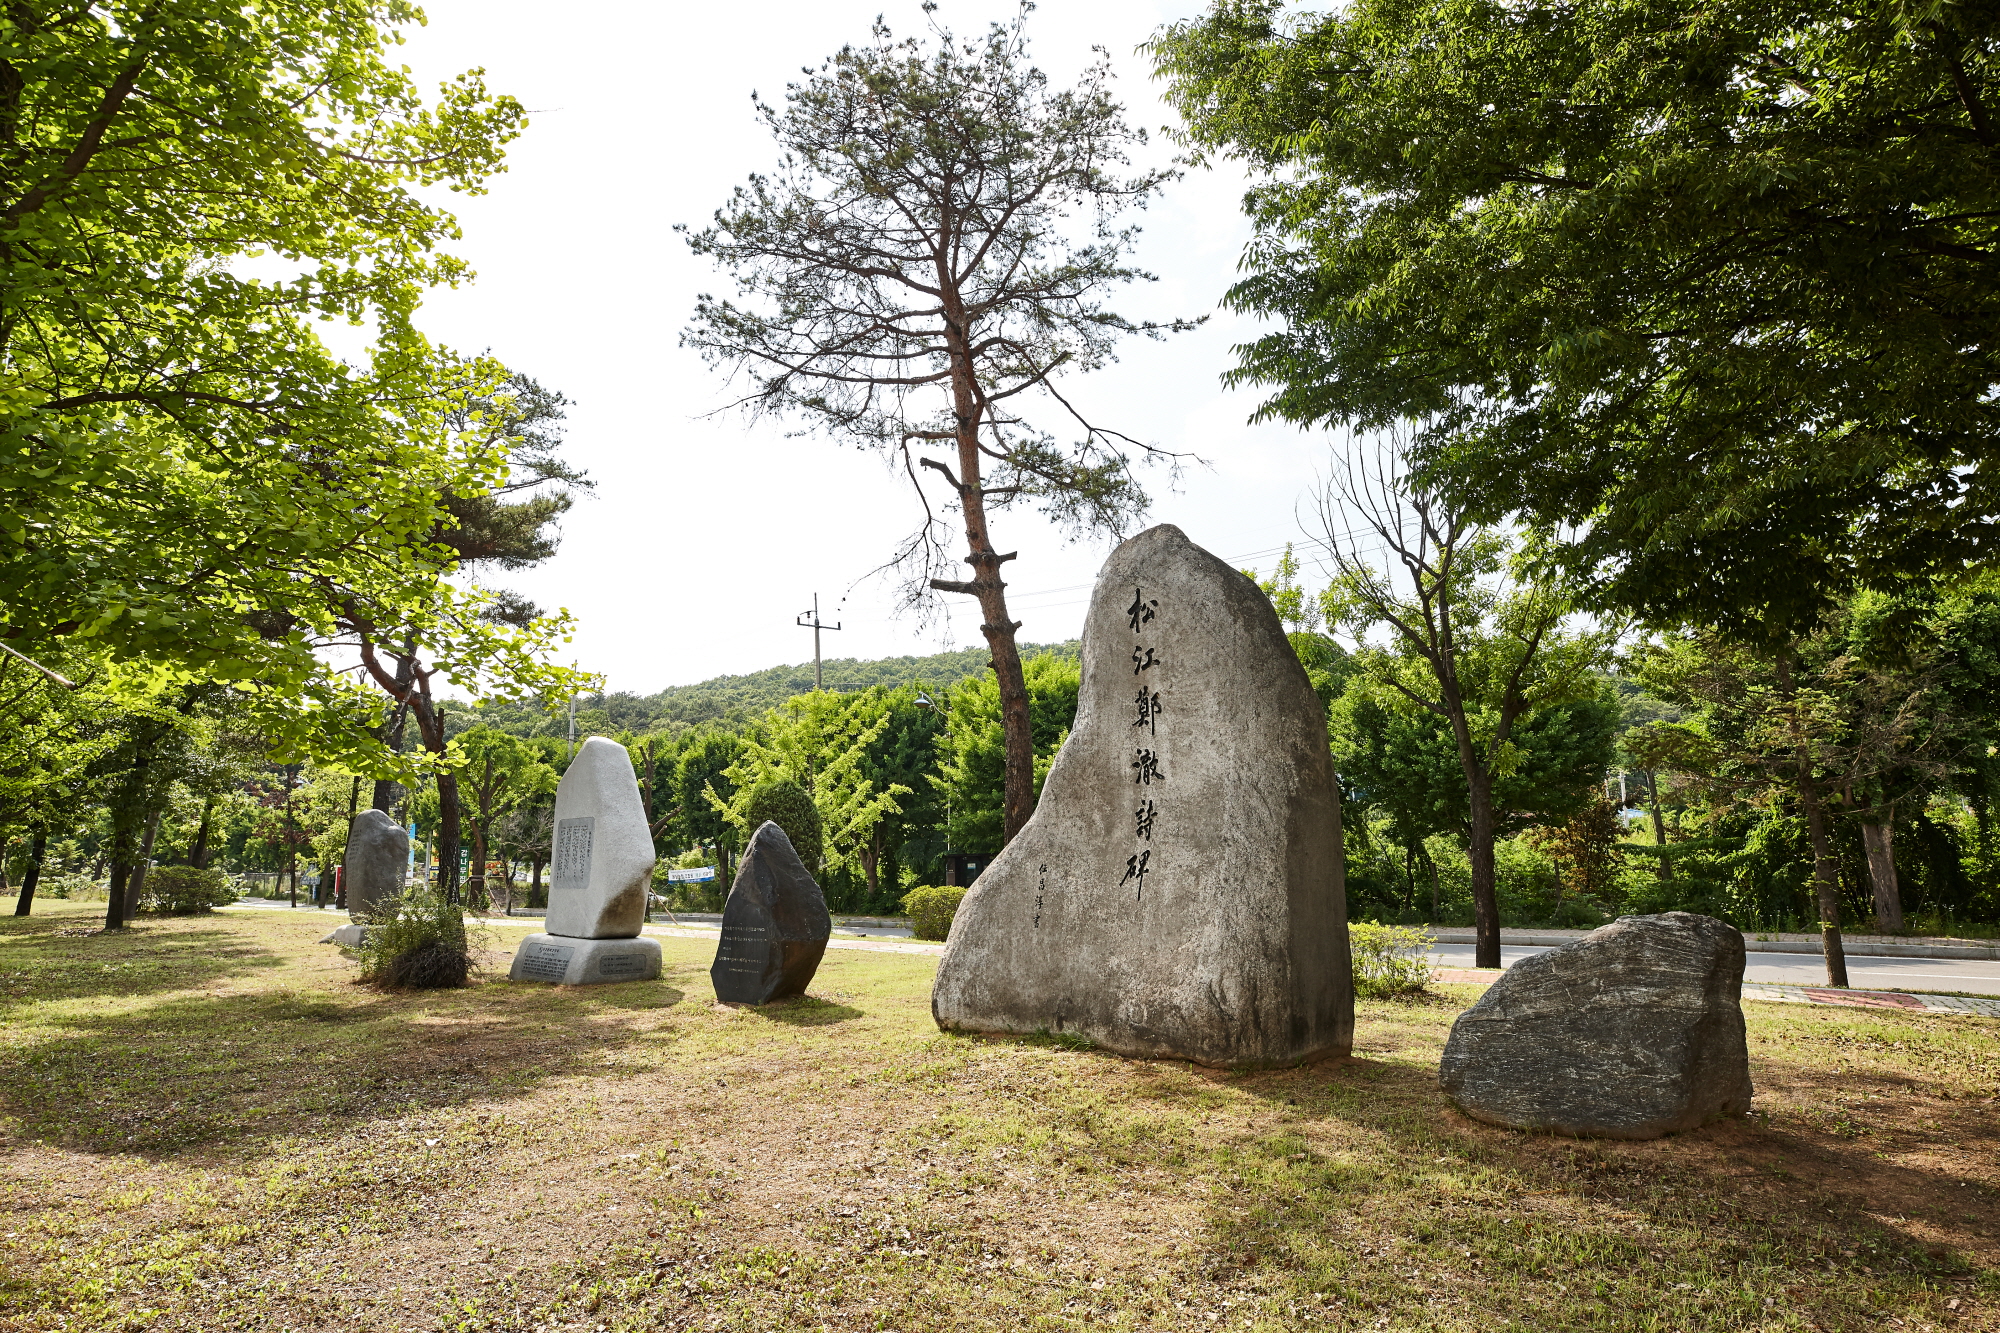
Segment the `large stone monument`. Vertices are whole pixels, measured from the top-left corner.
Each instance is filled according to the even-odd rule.
[[[831,920],[821,890],[800,859],[783,829],[768,820],[754,832],[724,907],[720,941],[710,974],[719,1002],[758,1005],[805,992],[821,960],[831,931]]]
[[[1034,817],[981,874],[957,912],[933,990],[933,1015],[943,1029],[1074,1032],[1122,1055],[1187,1059],[1209,1065],[1283,1065],[1349,1053],[1353,1007],[1340,848],[1339,808],[1322,709],[1267,597],[1250,580],[1166,525],[1136,535],[1113,551],[1098,578],[1084,628],[1079,708],[1073,732],[1053,762]]]
[[[1621,918],[1572,943],[1515,963],[1454,1025],[1440,1066],[1440,1086],[1462,1111],[1493,1124],[1569,1135],[1631,1139],[1653,1138],[1749,1110],[1752,1092],[1740,995],[1746,953],[1741,933],[1720,920],[1683,912]]]
[[[655,859],[650,831],[628,751],[611,740],[593,736],[577,751],[557,790],[546,933],[528,935],[516,952],[509,978],[575,985],[655,978],[659,975],[662,955],[658,941],[641,937]]]
[[[410,845],[407,831],[383,811],[372,809],[357,814],[351,825],[342,860],[342,887],[351,922],[336,928],[318,942],[357,948],[366,936],[368,920],[380,902],[400,895],[408,874]]]

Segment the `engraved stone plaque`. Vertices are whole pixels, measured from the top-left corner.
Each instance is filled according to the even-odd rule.
[[[551,890],[582,890],[588,887],[590,879],[592,845],[596,820],[594,816],[560,819],[553,840],[551,871]]]
[[[575,951],[573,947],[533,946],[523,947],[518,973],[522,979],[545,981],[559,983],[563,981]]]

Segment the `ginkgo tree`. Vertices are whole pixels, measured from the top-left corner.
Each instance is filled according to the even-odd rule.
[[[476,70],[427,97],[390,53],[421,13],[403,0],[276,0],[249,6],[202,0],[108,0],[92,5],[22,0],[7,7],[0,51],[0,641],[32,656],[57,640],[85,640],[109,653],[244,684],[236,705],[282,741],[342,762],[376,762],[382,748],[355,719],[377,705],[324,654],[347,598],[406,612],[433,604],[454,557],[432,540],[444,496],[474,496],[506,483],[503,455],[478,432],[456,429],[453,411],[505,378],[499,365],[434,347],[411,322],[425,288],[458,282],[468,270],[442,248],[459,235],[452,216],[420,193],[433,187],[477,193],[524,122],[518,102],[489,94]],[[367,346],[343,358],[318,337],[322,319],[368,325]]]

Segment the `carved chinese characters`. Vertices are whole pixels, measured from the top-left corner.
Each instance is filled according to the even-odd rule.
[[[1035,817],[983,873],[959,909],[932,996],[940,1026],[969,1030],[1078,1032],[1121,1054],[1186,1058],[1212,1064],[1281,1064],[1345,1053],[1351,1041],[1352,1006],[1339,854],[1338,810],[1322,711],[1267,600],[1254,584],[1165,525],[1120,545],[1101,572],[1085,626],[1080,704],[1075,729],[1049,771]]]

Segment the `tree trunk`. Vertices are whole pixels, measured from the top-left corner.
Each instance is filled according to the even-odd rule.
[[[1671,858],[1665,850],[1667,843],[1667,833],[1659,796],[1656,771],[1649,771],[1647,775],[1651,821],[1656,837],[1656,844],[1660,849],[1655,875],[1661,880],[1671,882],[1674,878]]]
[[[466,889],[466,904],[474,910],[483,911],[488,904],[485,868],[486,825],[484,820],[474,820],[472,830],[473,853]]]
[[[142,746],[137,756],[121,797],[112,811],[112,836],[110,877],[104,930],[124,929],[128,918],[126,892],[139,832],[138,825],[143,815],[144,796],[148,780],[149,756]]]
[[[189,851],[189,864],[196,868],[207,868],[210,856],[210,841],[212,834],[212,818],[217,799],[212,793],[205,798],[203,810],[197,832]]]
[[[416,659],[414,642],[406,641],[403,652],[397,656],[397,668],[394,678],[397,689],[389,692],[397,700],[391,716],[383,725],[381,737],[397,754],[402,752],[410,706],[404,699],[396,696],[407,694],[415,680]],[[402,787],[392,779],[378,779],[374,782],[371,797],[371,808],[388,813],[403,793]]]
[[[958,462],[957,487],[968,550],[964,560],[974,568],[974,578],[968,582],[932,580],[933,589],[975,596],[984,617],[980,629],[989,647],[1000,693],[1005,756],[1003,796],[1003,847],[1025,826],[1034,809],[1032,734],[1028,694],[1015,634],[1021,623],[1009,619],[999,567],[1014,555],[998,553],[990,541],[984,499],[979,429],[981,411],[965,311],[942,256],[939,267],[950,365]]]
[[[1899,932],[1905,928],[1893,852],[1893,824],[1885,820],[1879,823],[1863,821],[1861,826],[1873,896],[1876,930],[1883,932]]]
[[[136,915],[142,902],[145,880],[149,869],[163,811],[155,810],[149,816],[141,842],[137,861],[129,878],[127,916]]]
[[[1798,754],[1799,771],[1798,798],[1806,818],[1814,862],[1814,875],[1823,949],[1829,986],[1839,988],[1849,987],[1840,922],[1841,913],[1838,886],[1838,864],[1831,848],[1824,807],[1809,774],[1809,761],[1802,745]]]
[[[14,915],[22,917],[29,916],[41,873],[47,845],[47,835],[44,829],[37,827],[33,834],[28,861],[25,867]]]
[[[544,905],[538,901],[542,895],[541,877],[545,862],[538,858],[531,861],[532,877],[527,906],[531,908]]]
[[[1495,826],[1491,775],[1483,771],[1476,771],[1469,776],[1469,825],[1468,836],[1472,891],[1475,905],[1476,929],[1475,967],[1498,969],[1502,966],[1495,880],[1494,832]]]
[[[881,836],[879,823],[870,833],[870,837],[861,849],[860,854],[864,872],[869,905],[872,910],[878,890],[878,871],[881,855]]]
[[[1802,739],[1794,747],[1796,793],[1807,824],[1814,865],[1814,876],[1824,958],[1830,987],[1849,988],[1840,921],[1841,912],[1838,885],[1838,863],[1832,850],[1825,809],[1814,780],[1810,752]],[[1789,699],[1793,694],[1790,652],[1781,652],[1773,663],[1781,691]]]

